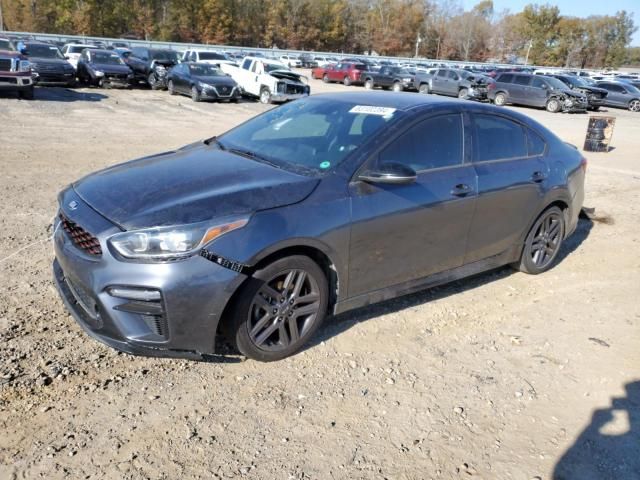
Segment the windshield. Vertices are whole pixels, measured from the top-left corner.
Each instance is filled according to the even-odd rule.
[[[552,89],[566,89],[567,87],[564,83],[556,78],[552,77],[545,77],[546,82],[547,81],[548,85],[552,87]]]
[[[218,140],[221,147],[228,150],[239,150],[280,167],[305,173],[317,174],[325,172],[341,163],[347,155],[375,136],[378,131],[403,114],[392,108],[375,107],[344,101],[305,98],[274,109],[243,124],[222,136]]]
[[[219,76],[224,75],[222,71],[218,68],[212,65],[205,64],[201,65],[200,63],[196,65],[190,65],[189,68],[190,73],[195,76]]]
[[[629,83],[628,82],[625,86],[625,87],[629,93],[638,94],[640,94],[640,89],[633,85]]]
[[[63,59],[64,58],[56,46],[52,46],[37,44],[31,44],[27,46],[27,51],[28,55],[32,57],[44,58],[48,58]]]
[[[89,46],[84,45],[80,46],[70,46],[68,49],[68,53],[79,54],[85,49],[94,49],[97,47],[93,46]]]
[[[91,60],[93,63],[107,65],[124,65],[124,63],[120,57],[116,53],[98,52],[92,52],[90,55]]]
[[[5,50],[14,51],[15,49],[13,46],[12,42],[8,41],[10,40],[0,39],[0,50]]]
[[[179,59],[179,56],[177,52],[165,50],[151,50],[150,55],[152,60],[156,60],[167,61],[171,62],[178,63]]]
[[[227,60],[227,58],[225,55],[213,52],[199,52],[199,56],[200,60]]]
[[[266,73],[279,70],[290,70],[289,68],[284,65],[267,63],[264,63],[264,69]]]

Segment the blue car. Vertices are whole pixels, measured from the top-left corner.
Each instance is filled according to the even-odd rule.
[[[215,353],[215,335],[223,331],[243,355],[262,361],[279,360],[300,350],[328,316],[509,264],[528,274],[540,274],[553,266],[565,238],[575,230],[583,201],[586,161],[578,151],[523,114],[485,104],[406,93],[353,92],[311,96],[271,110],[217,137],[102,170],[73,183],[59,194],[59,211],[55,229],[54,279],[68,310],[91,336],[119,350],[136,354],[195,358]]]

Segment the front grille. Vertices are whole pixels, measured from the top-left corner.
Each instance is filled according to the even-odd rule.
[[[75,223],[68,219],[60,212],[59,217],[62,227],[77,247],[90,254],[98,256],[102,254],[101,246],[99,240],[94,236]]]
[[[12,69],[12,60],[10,59],[0,59],[0,71],[11,71]]]

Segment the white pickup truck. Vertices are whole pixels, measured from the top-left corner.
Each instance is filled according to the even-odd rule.
[[[220,64],[221,69],[233,78],[242,89],[244,95],[258,97],[262,103],[274,103],[297,99],[309,95],[310,89],[306,77],[292,71],[285,65],[279,61],[260,57],[244,57],[240,67],[227,64]]]

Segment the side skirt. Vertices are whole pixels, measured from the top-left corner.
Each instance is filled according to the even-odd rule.
[[[366,306],[441,285],[509,264],[518,259],[519,251],[515,247],[500,254],[481,260],[422,278],[388,287],[354,297],[346,299],[337,303],[334,308],[334,315],[350,310]]]

